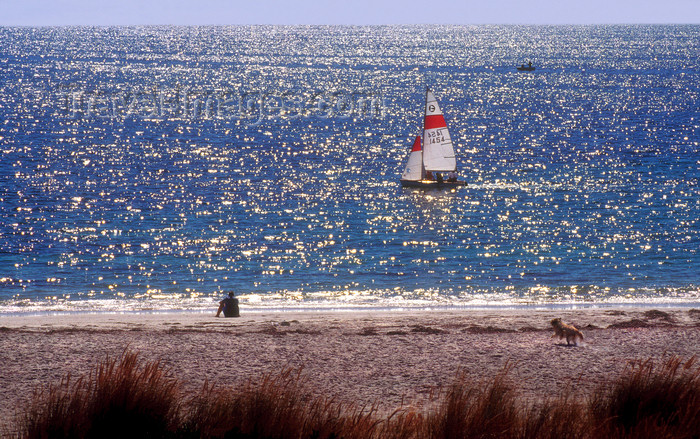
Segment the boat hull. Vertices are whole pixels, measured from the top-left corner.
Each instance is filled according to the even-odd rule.
[[[402,187],[407,187],[427,189],[444,189],[467,185],[465,181],[452,181],[454,182],[446,181],[440,182],[429,180],[421,180],[417,181],[407,180],[401,180]]]
[[[523,72],[530,72],[535,70],[535,67],[517,67],[517,70]]]

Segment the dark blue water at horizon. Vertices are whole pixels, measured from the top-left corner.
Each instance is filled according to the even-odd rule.
[[[237,26],[231,27],[0,28],[0,311],[198,309],[209,308],[224,290],[236,289],[245,305],[253,307],[440,306],[482,304],[648,302],[697,302],[700,298],[700,196],[700,26],[426,26],[332,27]],[[453,191],[402,190],[398,181],[414,135],[419,134],[425,86],[432,87],[444,111],[467,186]],[[531,59],[538,70],[519,74],[514,67]]]

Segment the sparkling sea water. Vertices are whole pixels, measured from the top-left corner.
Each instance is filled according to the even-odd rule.
[[[236,290],[244,309],[560,305],[619,303],[699,303],[700,295],[700,26],[425,26],[321,27],[309,26],[0,28],[0,313],[60,311],[211,310],[226,290]],[[435,91],[455,144],[460,175],[468,185],[453,191],[402,189],[398,183],[414,137],[420,133],[426,85]],[[519,74],[514,67],[532,60],[536,71]]]

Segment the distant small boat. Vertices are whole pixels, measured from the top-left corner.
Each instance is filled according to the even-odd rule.
[[[528,72],[536,70],[534,69],[536,68],[532,66],[532,62],[529,62],[527,66],[524,64],[523,64],[520,66],[516,67],[518,71],[524,71]]]
[[[415,139],[403,174],[400,181],[403,187],[433,188],[446,188],[466,185],[464,181],[457,180],[456,167],[456,160],[453,146],[443,114],[433,93],[427,88],[424,117],[423,138],[419,135]],[[448,173],[445,179],[442,173]]]

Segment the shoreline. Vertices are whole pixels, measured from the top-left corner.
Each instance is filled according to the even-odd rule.
[[[494,303],[454,305],[445,305],[415,304],[399,306],[351,305],[346,307],[328,306],[252,306],[247,303],[241,303],[241,309],[249,314],[314,313],[327,313],[386,312],[390,313],[423,312],[502,311],[580,310],[596,310],[622,308],[629,309],[637,308],[642,309],[656,308],[671,309],[685,309],[700,308],[700,302],[683,299],[679,301],[655,301],[641,302],[637,301],[623,302],[618,301],[610,302],[521,303],[502,304]],[[185,315],[207,315],[216,310],[218,302],[213,302],[208,307],[185,309],[121,309],[88,310],[84,309],[70,310],[59,309],[0,312],[0,322],[7,318],[23,318],[53,316],[97,315],[105,314],[122,315],[157,315],[162,314]]]
[[[94,366],[108,357],[117,358],[126,350],[137,352],[143,361],[159,360],[182,382],[184,393],[197,392],[206,382],[233,387],[266,374],[277,374],[288,368],[300,370],[312,388],[339,401],[377,407],[387,413],[401,406],[427,407],[436,393],[451,383],[460,371],[478,382],[510,367],[509,378],[521,399],[536,402],[570,389],[576,396],[585,396],[602,384],[617,377],[630,361],[650,359],[656,363],[673,356],[688,358],[700,354],[700,306],[675,307],[657,306],[612,306],[577,309],[499,309],[379,311],[373,310],[322,312],[242,312],[241,318],[215,318],[213,313],[91,313],[27,316],[0,316],[0,365],[4,372],[0,377],[0,419],[12,420],[16,409],[25,406],[35,388],[57,382],[69,372],[74,378],[88,374]],[[585,342],[575,348],[553,337],[549,320],[559,317],[584,332]],[[11,421],[0,427],[11,428]]]
[[[604,316],[609,315],[617,316],[621,313],[641,314],[658,309],[676,315],[686,312],[693,314],[695,309],[700,316],[700,303],[666,304],[642,304],[631,305],[611,304],[586,304],[570,305],[566,304],[509,306],[491,305],[464,307],[391,307],[343,308],[328,309],[322,308],[273,308],[269,309],[241,307],[241,318],[215,318],[215,309],[198,311],[184,310],[110,311],[59,311],[53,312],[0,314],[0,330],[54,330],[67,327],[85,330],[108,329],[127,329],[128,325],[135,323],[144,329],[157,330],[170,323],[187,325],[190,330],[197,330],[196,323],[204,324],[199,330],[207,331],[213,322],[230,323],[235,327],[240,322],[255,325],[287,320],[317,322],[327,319],[347,319],[351,321],[361,318],[375,320],[381,323],[381,319],[400,320],[413,318],[421,320],[433,317],[437,319],[453,318],[468,321],[496,319],[506,321],[510,318],[542,323],[541,314],[548,313],[565,316],[578,316],[591,329],[603,329],[606,322],[614,324],[613,320]],[[540,329],[551,330],[547,322]]]

